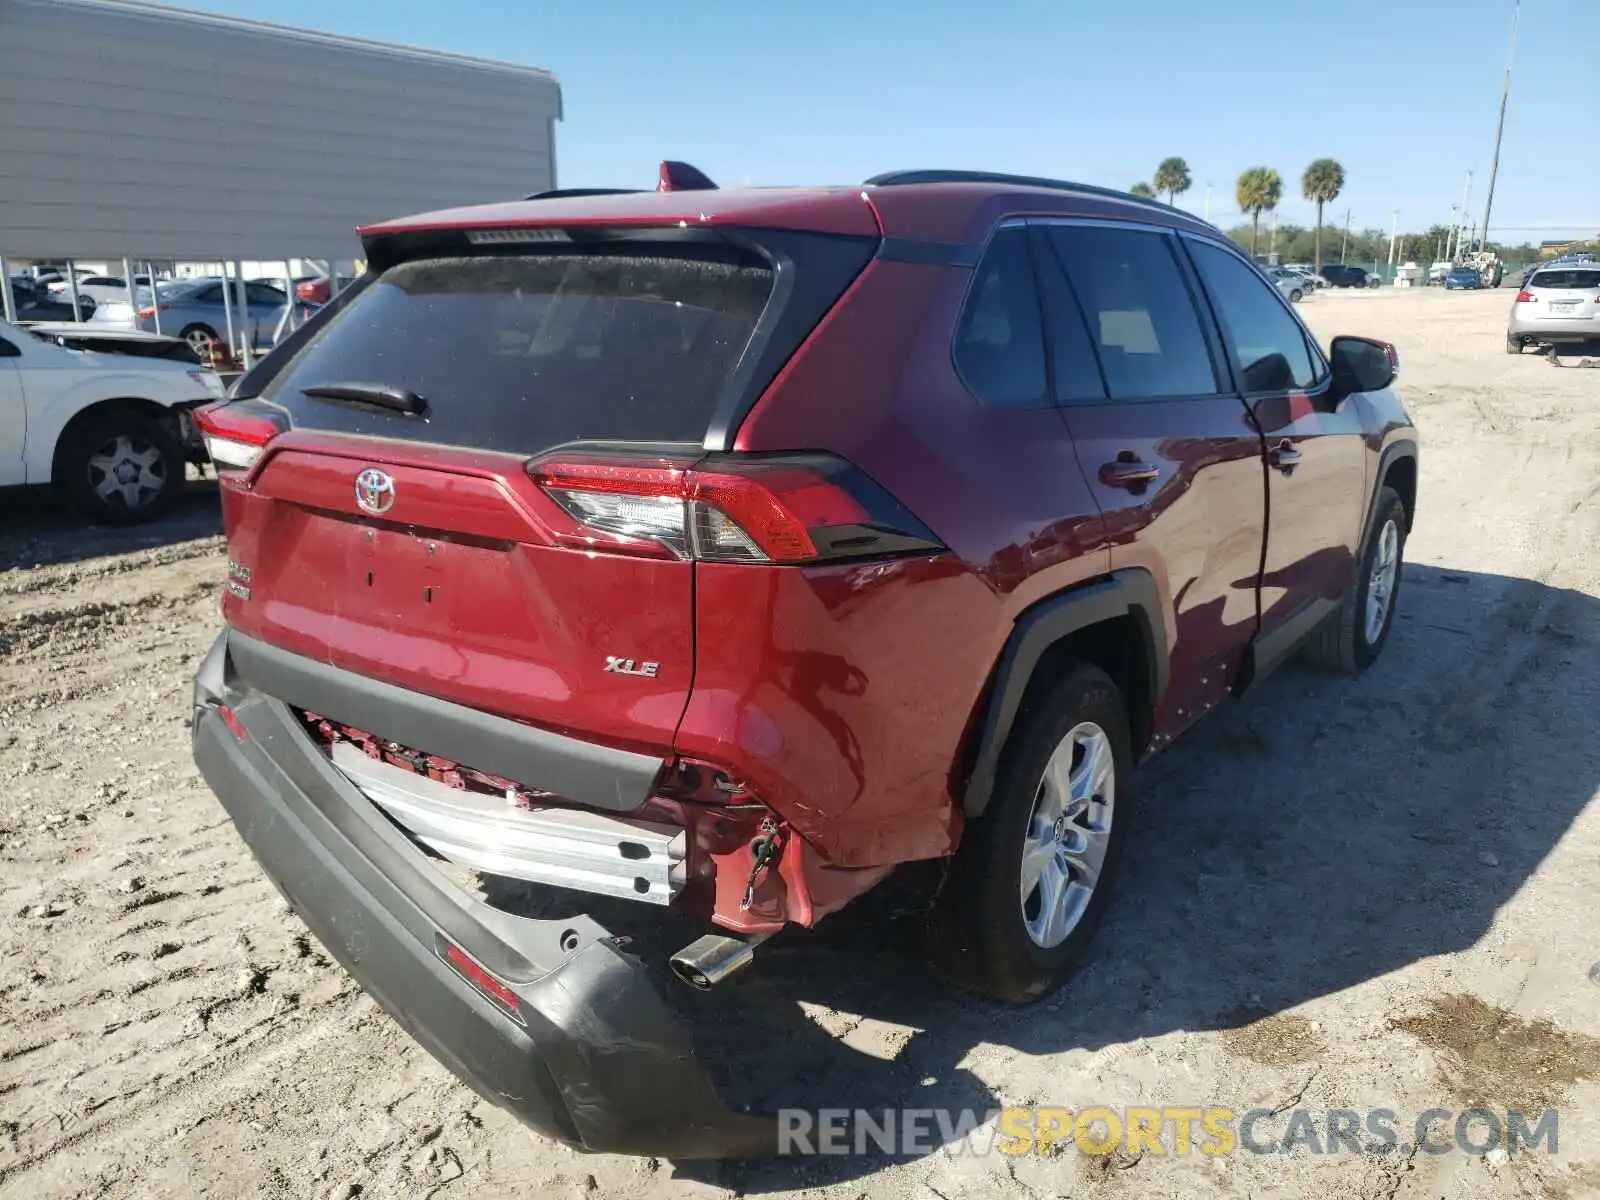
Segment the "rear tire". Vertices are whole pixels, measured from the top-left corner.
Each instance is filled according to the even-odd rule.
[[[184,328],[180,336],[186,341],[199,357],[202,362],[209,362],[211,350],[220,340],[216,332],[207,325],[197,323]]]
[[[1406,526],[1405,509],[1396,491],[1384,486],[1378,496],[1374,519],[1359,560],[1357,575],[1339,608],[1312,633],[1303,649],[1306,659],[1315,667],[1330,673],[1356,675],[1371,666],[1384,648],[1393,620],[1402,571]]]
[[[65,431],[55,457],[54,480],[71,505],[92,522],[114,525],[130,525],[153,519],[168,507],[185,483],[185,458],[177,436],[162,422],[130,407],[100,413]]]
[[[1512,335],[1508,334],[1506,338],[1506,354],[1521,355],[1523,348],[1523,340]]]
[[[926,932],[929,956],[959,985],[1002,1001],[1028,1004],[1064,982],[1092,939],[1109,898],[1132,824],[1132,752],[1126,704],[1113,680],[1096,667],[1078,663],[1022,713],[1003,753],[987,811],[969,823]]]
[[[1289,298],[1292,303],[1299,303],[1302,299],[1302,292],[1298,289],[1293,289],[1290,293]]]

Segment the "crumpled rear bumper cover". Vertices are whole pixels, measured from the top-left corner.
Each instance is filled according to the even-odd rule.
[[[532,920],[490,908],[456,887],[321,754],[283,703],[258,692],[236,690],[226,681],[225,634],[203,664],[197,686],[193,743],[199,768],[264,869],[324,946],[411,1036],[482,1096],[542,1133],[586,1150],[692,1158],[743,1157],[774,1153],[777,1129],[772,1119],[733,1112],[723,1104],[693,1052],[688,1032],[664,1003],[638,961],[592,918]],[[515,1004],[497,1003],[445,959],[452,944],[515,995]],[[237,736],[216,706],[227,703],[244,737]]]

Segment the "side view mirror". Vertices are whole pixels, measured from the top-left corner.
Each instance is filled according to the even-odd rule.
[[[1334,391],[1341,396],[1362,392],[1380,391],[1388,387],[1396,377],[1399,365],[1397,351],[1393,345],[1373,339],[1353,336],[1340,336],[1333,340],[1330,347]]]

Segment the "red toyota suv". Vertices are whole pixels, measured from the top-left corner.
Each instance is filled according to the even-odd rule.
[[[712,987],[786,925],[811,926],[914,860],[949,860],[929,917],[929,949],[958,982],[1008,1002],[1035,999],[1063,977],[1091,937],[1130,837],[1134,766],[1299,648],[1334,670],[1360,671],[1385,645],[1417,493],[1417,434],[1391,387],[1397,358],[1386,343],[1338,337],[1325,354],[1262,273],[1217,229],[1173,208],[1087,185],[965,172],[905,172],[841,188],[713,190],[703,176],[665,164],[657,192],[556,195],[397,220],[361,230],[369,270],[199,419],[219,473],[229,549],[223,632],[198,672],[193,739],[199,766],[260,862],[325,946],[422,1044],[482,1093],[540,1131],[586,1148],[695,1157],[768,1148],[772,1122],[723,1105],[682,1024],[622,942],[591,916],[532,920],[480,901],[460,872],[679,909],[707,931],[672,960],[686,983]]]

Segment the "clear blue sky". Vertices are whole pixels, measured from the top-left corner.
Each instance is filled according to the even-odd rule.
[[[1207,182],[1214,183],[1213,220],[1234,222],[1233,180],[1248,165],[1272,165],[1285,179],[1284,220],[1309,224],[1313,208],[1300,198],[1299,177],[1311,158],[1327,155],[1343,162],[1349,182],[1329,222],[1352,208],[1354,226],[1387,228],[1397,207],[1402,230],[1449,222],[1469,168],[1474,174],[1468,211],[1481,221],[1511,15],[1511,0],[1239,0],[1224,7],[1174,0],[694,0],[688,4],[610,0],[191,0],[188,5],[270,21],[548,67],[562,81],[566,118],[557,131],[557,166],[562,185],[653,186],[655,163],[665,156],[691,161],[724,185],[847,182],[900,167],[955,166],[1045,174],[1122,187],[1149,177],[1162,156],[1183,155],[1196,183],[1181,204],[1200,212]],[[1596,0],[1526,0],[1492,222],[1495,237],[1518,241],[1600,233],[1600,154],[1594,153]]]

